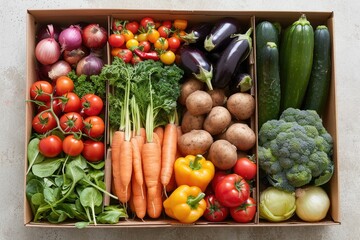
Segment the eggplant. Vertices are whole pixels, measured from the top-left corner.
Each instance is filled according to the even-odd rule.
[[[229,88],[230,88],[231,93],[240,92],[246,92],[252,88],[253,84],[253,80],[251,76],[247,73],[238,71],[240,72],[238,73],[233,75],[232,79],[231,80]]]
[[[217,22],[215,24],[211,31],[204,41],[204,47],[208,52],[213,51],[220,50],[226,47],[226,45],[230,43],[232,41],[231,40],[230,36],[239,32],[240,30],[240,24],[238,20],[234,18],[230,17],[226,17],[221,19]]]
[[[210,32],[213,26],[213,24],[209,23],[200,23],[191,27],[188,31],[190,33],[188,33],[181,37],[184,39],[187,44],[200,44],[202,45],[205,39]]]
[[[186,73],[192,74],[199,80],[206,83],[209,90],[213,90],[213,88],[211,82],[213,75],[213,67],[209,60],[206,57],[204,53],[199,49],[190,45],[183,45],[180,49],[179,54],[180,52],[180,63],[182,67]]]
[[[231,82],[232,76],[236,71],[237,67],[248,57],[252,49],[252,39],[250,36],[252,32],[251,26],[248,31],[244,34],[238,34],[223,51],[220,57],[215,65],[214,74],[212,81],[212,86],[219,88],[225,88]]]

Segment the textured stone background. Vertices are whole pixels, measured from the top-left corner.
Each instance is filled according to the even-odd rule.
[[[360,83],[357,71],[360,60],[359,54],[360,40],[359,14],[360,4],[357,0],[346,1],[280,0],[276,1],[258,0],[244,0],[238,1],[222,0],[140,0],[134,1],[96,0],[81,0],[65,1],[53,0],[41,1],[19,0],[9,1],[1,0],[0,15],[0,107],[1,125],[0,141],[0,240],[25,239],[80,239],[195,239],[317,239],[360,239],[359,223],[360,217],[359,197],[358,190],[360,185],[358,181],[360,169],[357,156],[359,145],[359,91]],[[73,229],[27,228],[23,226],[23,198],[24,148],[24,125],[26,66],[26,9],[93,8],[125,8],[135,9],[140,6],[144,9],[222,10],[266,10],[307,11],[335,11],[335,45],[336,64],[338,123],[338,137],[340,176],[341,218],[342,224],[338,226],[316,227],[262,228],[187,228],[119,229],[91,229],[81,230]]]

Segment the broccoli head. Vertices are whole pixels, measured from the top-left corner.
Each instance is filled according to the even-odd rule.
[[[259,165],[267,175],[269,182],[274,186],[285,190],[292,191],[297,187],[303,186],[312,182],[316,185],[321,185],[329,181],[333,173],[333,165],[332,156],[333,142],[332,138],[323,125],[320,117],[314,110],[301,110],[292,108],[288,108],[283,112],[278,120],[270,120],[263,124],[259,132],[259,144],[258,153]]]

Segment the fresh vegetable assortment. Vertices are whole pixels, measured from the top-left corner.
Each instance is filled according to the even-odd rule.
[[[26,194],[34,215],[34,221],[62,222],[74,218],[77,228],[99,223],[113,224],[132,216],[145,222],[147,218],[158,219],[165,215],[182,223],[192,223],[203,220],[210,222],[234,221],[240,223],[250,223],[256,220],[257,203],[254,192],[260,184],[259,217],[268,221],[277,222],[288,220],[296,214],[301,220],[311,222],[320,221],[327,215],[330,200],[320,186],[329,181],[334,171],[332,159],[332,138],[323,126],[321,117],[329,86],[330,57],[328,32],[326,26],[319,26],[313,35],[311,24],[304,15],[282,33],[275,23],[264,21],[247,30],[236,18],[226,17],[211,23],[192,23],[182,19],[160,21],[149,16],[136,20],[113,18],[108,32],[97,24],[80,24],[61,28],[50,24],[39,29],[35,54],[39,68],[37,81],[30,88],[30,101],[37,109],[32,123],[33,132],[28,148],[28,170]],[[256,47],[259,132],[254,131],[256,101],[253,91],[254,82],[248,68],[248,57],[253,51]],[[108,146],[110,150],[112,183],[110,193],[105,190],[104,175],[104,154]],[[102,60],[106,43],[110,46],[111,62],[107,64]],[[102,209],[103,193],[110,195],[114,204]],[[104,133],[109,126],[110,141],[104,146]],[[104,122],[105,100],[108,101],[108,124]],[[261,183],[257,183],[258,163]],[[256,34],[257,42],[253,43],[252,34]]]

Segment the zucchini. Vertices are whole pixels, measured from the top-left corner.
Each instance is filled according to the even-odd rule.
[[[279,31],[277,27],[275,25],[268,21],[263,21],[257,24],[255,33],[256,39],[256,48],[259,49],[267,44],[267,42],[274,42],[279,48]]]
[[[328,98],[328,94],[329,90],[331,75],[331,43],[330,34],[328,29],[325,25],[321,25],[316,28],[314,35],[314,49],[313,64],[310,78],[307,90],[305,97],[303,109],[307,109],[316,110],[319,115],[321,116],[324,110],[325,105]]]
[[[306,18],[305,13],[301,17],[285,30],[280,47],[280,68],[281,90],[281,111],[282,111],[290,107],[297,108],[301,108],[302,103],[305,95],[312,68],[314,43],[314,32],[310,23]]]
[[[259,56],[259,60],[257,63],[257,72],[258,94],[257,92],[258,100],[258,124],[260,130],[262,124],[269,120],[273,119],[277,119],[279,114],[280,109],[281,91],[280,83],[279,60],[279,52],[277,46],[274,42],[269,42],[258,51],[257,52]]]

